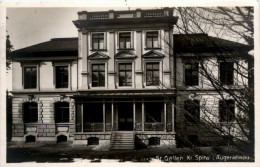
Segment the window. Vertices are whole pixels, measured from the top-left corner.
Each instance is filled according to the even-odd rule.
[[[148,122],[161,122],[163,121],[164,109],[164,103],[162,102],[156,102],[152,103],[150,102],[146,102],[144,103],[145,113],[145,121]]]
[[[38,120],[38,104],[35,102],[27,102],[23,104],[24,121],[24,123],[30,123],[37,122]]]
[[[119,64],[119,86],[132,86],[132,64],[130,63],[121,63],[123,64]]]
[[[185,112],[184,117],[185,115],[185,122],[191,122],[196,123],[194,122],[199,122],[200,118],[200,101],[198,100],[186,100],[184,103],[184,108]]]
[[[37,67],[24,67],[24,87],[25,89],[29,89],[36,88],[37,84]]]
[[[92,87],[101,87],[105,86],[105,64],[93,64],[92,67]]]
[[[96,34],[92,34],[92,50],[103,50],[105,49],[104,38],[104,33],[94,33]]]
[[[233,85],[233,80],[234,76],[233,72],[234,68],[233,70],[234,63],[232,62],[220,62],[220,80],[221,84],[226,85]]]
[[[149,140],[149,145],[152,146],[160,145],[160,138],[156,137],[150,137]]]
[[[220,100],[219,103],[219,116],[220,122],[229,122],[234,120],[235,107],[235,103],[234,100]]]
[[[159,48],[159,40],[158,31],[153,31],[151,32],[146,32],[146,47],[149,48]]]
[[[57,66],[55,67],[56,69],[56,88],[68,88],[68,66]]]
[[[70,117],[69,114],[69,103],[65,102],[59,102],[55,103],[55,122],[58,123],[65,122],[69,122]]]
[[[119,35],[119,49],[131,49],[131,32],[120,32]]]
[[[185,85],[188,86],[194,86],[198,85],[198,63],[185,63]]]
[[[99,145],[99,138],[95,137],[90,137],[86,140],[88,140],[88,145]]]
[[[146,85],[149,86],[155,86],[159,85],[159,64],[158,62],[155,62],[151,63],[146,63]]]

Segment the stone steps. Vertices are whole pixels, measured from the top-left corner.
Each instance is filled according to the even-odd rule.
[[[134,149],[135,147],[135,139],[134,132],[130,131],[114,131],[116,132],[112,132],[111,141],[110,149],[113,150],[125,150]]]

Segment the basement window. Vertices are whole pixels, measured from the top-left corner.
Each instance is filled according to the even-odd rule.
[[[95,137],[92,137],[88,138],[88,145],[99,145],[99,138]]]
[[[156,137],[153,137],[149,138],[149,145],[152,146],[156,146],[160,145],[160,138]]]
[[[26,137],[26,143],[34,143],[36,140],[35,136],[31,135],[27,136]]]

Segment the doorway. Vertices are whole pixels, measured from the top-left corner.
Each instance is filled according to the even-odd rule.
[[[117,104],[118,108],[118,130],[130,131],[133,130],[133,103],[122,102]]]

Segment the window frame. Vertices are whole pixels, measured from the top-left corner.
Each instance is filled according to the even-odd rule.
[[[70,72],[70,68],[69,65],[55,65],[55,89],[65,89],[69,88],[70,82],[70,75],[68,74],[70,74],[69,70]],[[57,87],[57,67],[67,67],[67,72],[68,80],[67,87]]]
[[[197,62],[184,62],[184,78],[183,76],[184,80],[184,84],[186,87],[190,87],[199,86],[200,84],[200,80],[199,69],[200,65],[199,64],[201,63]],[[186,64],[191,64],[192,67],[194,64],[197,64],[197,84],[193,84],[193,83],[190,85],[187,84],[186,76],[187,76],[186,68]],[[195,71],[196,70],[192,70],[191,68],[191,72]],[[193,76],[192,73],[191,75]]]
[[[38,103],[36,102],[24,102],[23,105],[23,109],[22,107],[23,111],[23,123],[26,123],[24,124],[29,123],[38,123],[39,119]],[[33,121],[31,121],[31,116],[32,114],[31,113],[33,109],[37,109],[37,120]],[[28,104],[29,105],[33,103],[37,105],[36,106],[35,108],[28,109],[30,108],[26,109],[25,108],[25,104]],[[28,120],[24,118],[28,115],[24,113],[26,112],[24,111],[29,112],[30,110],[30,118],[27,119],[30,121],[26,121]]]
[[[132,60],[127,60],[123,61],[125,60],[119,60],[121,61],[117,61],[116,64],[117,77],[116,84],[119,89],[122,88],[120,89],[129,88],[133,88],[134,86],[135,81],[133,80],[135,80],[134,77],[135,79],[134,72],[134,66],[135,68],[134,63],[134,61]],[[131,79],[131,86],[120,86],[120,82],[119,78],[120,76],[120,72],[119,65],[121,65],[122,64],[131,64],[131,76],[132,74]]]
[[[218,105],[219,109],[219,113],[218,111],[219,117],[219,122],[222,123],[231,123],[235,121],[236,105],[235,100],[231,99],[222,99],[220,100],[219,101],[219,107]],[[233,111],[231,111],[232,113],[232,117],[230,120],[229,117],[227,118],[228,113],[226,109],[225,114],[226,118],[223,120],[222,121],[221,107],[221,103],[222,101],[224,105],[225,103],[225,108],[227,108],[227,104],[228,106],[227,102],[231,102],[234,104],[228,104],[233,106],[230,107],[233,107]]]
[[[55,118],[54,116],[55,123],[70,123],[70,103],[68,102],[63,102],[59,101],[54,104],[55,116],[54,114]],[[69,115],[68,121],[58,121],[56,120],[57,116],[57,106],[55,106],[59,103],[69,104],[68,105],[68,107],[64,107],[62,108],[67,108],[68,110],[68,117]],[[62,115],[64,115],[63,112],[64,112],[62,109]],[[64,120],[63,118],[62,120]]]
[[[218,69],[219,73],[219,81],[221,85],[229,86],[233,86],[235,82],[235,69],[234,71],[235,67],[235,62],[233,61],[220,61],[218,66],[219,70]],[[231,69],[226,66],[226,69],[230,69],[229,70],[225,72],[225,76],[223,77],[225,77],[225,81],[223,83],[221,79],[222,74],[221,71],[222,73],[221,64],[224,63],[233,63],[232,79],[232,83],[228,83],[229,81],[227,72]]]
[[[117,36],[117,50],[133,50],[134,48],[134,40],[133,37],[134,39],[133,35],[134,37],[134,32],[132,31],[118,31]],[[120,34],[122,34],[123,33],[130,33],[130,47],[128,48],[120,48]],[[126,42],[125,45],[126,47]]]
[[[145,84],[145,86],[148,87],[157,87],[161,85],[160,82],[162,82],[162,77],[161,79],[162,75],[161,73],[162,71],[161,63],[162,65],[161,61],[157,61],[159,60],[155,61],[144,61],[144,69],[145,75],[144,76],[145,80],[144,78]],[[147,64],[150,63],[158,63],[159,67],[158,71],[159,75],[159,81],[158,85],[147,85]]]
[[[71,82],[72,84],[71,78],[72,80],[71,73],[71,62],[53,62],[53,85],[54,89],[63,90],[72,90],[72,87]],[[59,66],[68,66],[68,87],[64,88],[57,88],[56,85],[56,67]]]
[[[22,65],[22,86],[24,90],[38,90],[39,88],[39,65],[37,64],[25,64],[27,65]],[[36,87],[34,88],[25,88],[25,68],[29,68],[30,66],[30,68],[35,67],[36,69]]]
[[[184,113],[184,122],[186,123],[190,123],[195,124],[200,122],[200,115],[201,117],[200,108],[201,108],[200,103],[201,103],[200,100],[194,99],[195,100],[188,99],[184,101],[184,107],[183,105]],[[192,112],[188,111],[186,107],[187,103],[193,104],[194,105],[192,108],[190,109],[194,109],[194,106],[195,106],[196,109],[197,110],[198,110],[197,112],[195,111]],[[191,118],[193,117],[196,117],[196,119]],[[189,117],[189,119],[185,118],[188,117]],[[196,107],[195,105],[197,105]]]
[[[90,65],[90,72],[91,76],[90,79],[91,77],[90,82],[91,88],[97,89],[104,88],[107,86],[107,62],[102,62],[104,61],[97,62],[98,61],[94,62],[91,62]],[[104,86],[93,86],[93,65],[104,65]]]
[[[149,30],[151,31],[146,31],[145,34],[145,48],[146,50],[150,50],[161,49],[161,42],[159,36],[160,38],[160,30]],[[157,32],[158,34],[158,47],[154,47],[153,45],[153,41],[152,43],[152,47],[148,47],[147,37],[147,33],[151,33],[152,32]]]
[[[90,36],[90,47],[91,49],[89,50],[94,51],[106,51],[107,49],[107,45],[106,47],[107,43],[106,39],[107,41],[106,32],[92,32]],[[103,41],[104,39],[103,47],[104,45],[103,49],[100,49],[100,46],[98,49],[94,49],[93,44],[93,35],[97,35],[95,34],[103,34]],[[99,46],[99,43],[98,44]]]

